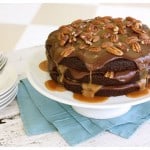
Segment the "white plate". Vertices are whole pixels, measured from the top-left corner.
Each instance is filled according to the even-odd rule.
[[[18,89],[17,89],[15,94],[6,101],[8,102],[6,102],[2,105],[0,105],[0,110],[6,107],[14,100],[17,95]]]
[[[18,80],[16,83],[15,81],[15,84],[8,90],[2,94],[0,96],[0,101],[4,98],[8,96],[10,94],[11,94],[18,84]]]
[[[9,64],[8,63],[2,71],[1,73],[0,71],[0,97],[2,95],[9,90],[10,90],[11,87],[16,83],[17,79],[17,74],[14,68]]]
[[[27,76],[30,82],[37,91],[51,99],[59,102],[67,104],[72,105],[75,110],[80,113],[86,116],[94,118],[110,118],[118,116],[128,111],[131,107],[131,106],[145,102],[149,100],[150,100],[150,94],[139,98],[130,98],[125,96],[121,96],[111,97],[107,100],[103,102],[98,103],[94,103],[82,102],[77,100],[73,98],[73,93],[69,91],[61,92],[54,92],[49,90],[45,87],[44,82],[50,79],[49,75],[48,73],[41,70],[40,70],[39,66],[40,62],[41,62],[46,59],[45,53],[45,49],[42,47],[36,47],[34,48],[33,48],[29,51],[32,51],[32,49],[37,49],[37,51],[31,58],[28,65],[28,71]]]
[[[0,105],[1,105],[6,102],[8,101],[8,98],[9,100],[12,96],[13,98],[13,96],[18,90],[18,86],[15,86],[15,88],[13,88],[13,90],[8,94],[4,97],[2,98],[0,98]]]

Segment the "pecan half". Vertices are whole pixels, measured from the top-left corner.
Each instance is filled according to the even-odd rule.
[[[60,32],[57,37],[60,42],[59,42],[61,46],[64,46],[67,42],[69,39],[69,35],[65,34],[64,34],[61,32]]]
[[[135,27],[134,25],[132,28],[133,31],[139,34],[145,33],[145,31],[143,29]]]
[[[135,52],[139,53],[141,51],[141,47],[139,43],[137,42],[133,43],[132,43],[131,47],[132,45],[132,50]]]
[[[118,35],[114,34],[115,35],[112,35],[110,39],[112,43],[113,42],[117,42],[119,38],[118,39]]]
[[[73,28],[70,26],[62,26],[58,29],[62,32],[64,33],[62,34],[70,34],[72,32]]]
[[[114,78],[114,72],[112,71],[107,71],[104,76],[107,78],[111,78],[110,79]]]
[[[60,54],[61,56],[66,57],[70,55],[74,50],[75,52],[75,48],[72,46],[68,46],[67,48],[66,46]]]
[[[134,36],[130,36],[132,37],[127,37],[126,42],[127,44],[131,44],[136,42],[139,41],[138,37]]]
[[[126,28],[127,27],[131,27],[133,24],[133,22],[131,21],[125,21]]]
[[[113,47],[106,47],[107,52],[108,52],[117,56],[122,56],[124,54],[122,50],[121,50],[116,47],[112,46]]]

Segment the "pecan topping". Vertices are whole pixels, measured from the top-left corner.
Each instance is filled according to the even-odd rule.
[[[101,46],[103,48],[112,47],[113,45],[113,43],[111,42],[103,42]]]
[[[127,44],[131,44],[136,42],[139,41],[138,37],[134,36],[130,36],[132,37],[128,37],[126,40]]]
[[[106,17],[102,17],[101,20],[102,21],[105,23],[107,23],[111,22],[112,17],[110,16],[104,16]]]
[[[117,42],[118,40],[118,35],[115,34],[111,36],[111,42]]]
[[[116,47],[112,46],[113,47],[106,47],[107,52],[108,52],[117,56],[122,56],[123,55],[123,51],[122,51]]]
[[[66,44],[69,39],[69,35],[63,34],[62,32],[60,33],[59,33],[57,37],[60,42],[60,45],[63,46]]]
[[[89,26],[87,28],[87,32],[90,32],[97,33],[99,30],[97,26],[93,24],[89,24]]]
[[[101,38],[102,38],[106,39],[110,37],[112,35],[108,32],[105,32],[101,34]]]
[[[91,43],[92,39],[92,37],[91,33],[82,32],[84,33],[80,34],[80,38],[83,39],[86,44],[91,45],[92,45],[92,41]]]
[[[142,33],[142,35],[141,33],[139,37],[143,40],[147,40],[150,39],[150,36],[148,34],[144,33]]]
[[[114,33],[113,31],[114,34],[118,34],[119,28],[120,27],[116,26],[113,28]]]
[[[80,26],[80,25],[83,21],[80,19],[76,20],[71,23],[72,26],[76,28]]]
[[[135,52],[139,53],[141,51],[141,47],[139,43],[137,42],[133,43],[132,43],[131,47],[132,45],[132,50]]]
[[[101,50],[101,48],[99,47],[91,47],[90,46],[89,51],[96,52],[102,51]]]
[[[107,23],[105,26],[106,29],[110,29],[114,28],[115,25],[112,23]]]
[[[139,34],[145,33],[145,31],[143,29],[135,27],[134,25],[132,28],[133,31]]]
[[[63,34],[70,34],[72,31],[73,30],[71,26],[62,26],[59,28]]]
[[[145,44],[146,45],[150,44],[150,39],[144,39],[146,40],[142,40],[141,43],[141,44]]]
[[[114,78],[114,72],[112,71],[107,71],[104,76],[107,78],[111,78],[110,79]]]
[[[129,21],[125,21],[125,25],[128,27],[131,27],[133,23],[134,22]]]
[[[100,37],[98,36],[94,36],[92,41],[95,43],[95,42],[99,41]]]
[[[66,46],[60,54],[61,56],[66,57],[70,55],[74,50],[75,52],[75,48],[72,46],[68,46],[67,48]]]
[[[124,51],[124,52],[128,52],[129,50],[127,44],[120,42],[119,42],[115,44],[116,47]]]

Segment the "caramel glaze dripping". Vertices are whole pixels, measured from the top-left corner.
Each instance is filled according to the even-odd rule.
[[[46,88],[49,90],[62,92],[65,91],[65,88],[61,85],[57,83],[53,80],[47,80],[45,83]]]
[[[145,88],[145,89],[133,92],[127,94],[126,96],[130,98],[138,98],[146,95],[150,93],[150,90],[147,88]]]
[[[48,62],[49,61],[45,60],[43,61],[39,64],[39,68],[43,71],[48,72]]]
[[[90,80],[88,84],[83,86],[84,87],[90,87],[84,90],[88,90],[87,89],[91,91],[90,92],[88,91],[86,92],[91,94],[89,95],[80,94],[74,93],[73,96],[74,98],[80,100],[78,101],[91,102],[89,103],[103,102],[107,100],[108,98],[109,97],[104,97],[98,96],[94,97],[95,93],[102,87],[100,86],[98,87],[97,85],[96,88],[94,84],[92,84],[92,71],[90,71]],[[144,76],[146,76],[145,84],[140,85],[139,83],[139,85],[141,89],[138,91],[132,92],[127,94],[126,96],[132,98],[136,98],[141,97],[150,93],[150,86],[149,77],[148,70]],[[58,91],[60,92],[65,91],[65,87],[64,89],[63,85],[59,84],[52,80],[49,80],[45,82],[45,85],[47,89],[54,91]],[[42,61],[39,65],[39,68],[44,71],[48,72],[48,64],[47,60]],[[64,76],[63,75],[66,69],[67,68],[62,67],[62,64],[60,67],[58,64],[56,65],[58,68],[62,68],[64,69],[59,69],[61,73],[62,77],[61,78],[61,83],[62,81]],[[95,90],[90,90],[93,89],[93,86]]]
[[[107,101],[105,100],[108,100],[109,97],[95,96],[97,97],[88,97],[81,94],[74,93],[73,96],[74,98],[80,101],[94,103]]]

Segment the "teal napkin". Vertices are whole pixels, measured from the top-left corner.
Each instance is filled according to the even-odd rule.
[[[27,135],[33,135],[38,134],[55,131],[58,131],[61,135],[66,141],[70,145],[74,145],[84,141],[92,137],[105,131],[107,131],[125,138],[129,138],[136,130],[141,124],[150,118],[150,101],[139,105],[134,106],[128,113],[119,117],[111,119],[100,119],[102,120],[88,118],[81,115],[77,113],[73,110],[71,106],[64,104],[56,102],[42,95],[35,90],[28,81],[29,80],[25,79],[20,81],[19,85],[19,89],[17,97],[17,101],[19,106],[21,116],[24,126],[25,131]]]

